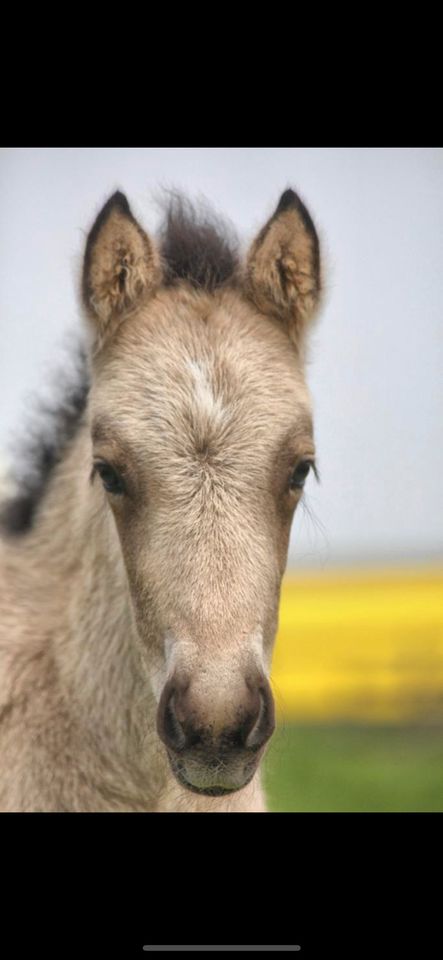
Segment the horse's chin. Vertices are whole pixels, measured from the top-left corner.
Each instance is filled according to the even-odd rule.
[[[230,795],[238,791],[242,787],[237,787],[227,788],[219,786],[203,787],[195,786],[183,777],[176,777],[178,782],[188,790],[194,793],[211,797],[218,797]]]
[[[255,770],[251,773],[249,777],[239,784],[228,785],[215,782],[213,776],[208,775],[208,784],[206,785],[192,783],[185,774],[182,765],[168,753],[169,760],[173,774],[180,785],[195,794],[211,797],[219,797],[231,795],[241,790],[249,784],[255,774]]]

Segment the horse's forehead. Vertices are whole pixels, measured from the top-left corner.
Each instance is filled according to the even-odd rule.
[[[232,481],[232,464],[247,465],[249,471],[280,449],[302,445],[312,437],[311,403],[300,360],[284,331],[265,318],[255,315],[233,301],[225,308],[216,306],[212,313],[208,304],[201,313],[177,309],[141,314],[119,332],[114,348],[101,365],[99,380],[94,383],[92,410],[94,424],[106,424],[105,433],[113,436],[145,464],[148,450],[151,476],[169,462],[180,465],[181,489],[194,482],[195,476],[183,477],[183,465],[201,463],[221,469],[222,459]]]
[[[191,400],[204,411],[216,413],[222,405],[251,401],[258,410],[262,403],[298,400],[306,407],[309,403],[302,368],[286,335],[269,321],[251,312],[245,304],[232,297],[220,300],[197,296],[188,300],[168,298],[146,314],[141,314],[123,330],[115,349],[110,370],[111,377],[123,385],[134,398],[148,396],[151,402],[170,403],[177,407]]]

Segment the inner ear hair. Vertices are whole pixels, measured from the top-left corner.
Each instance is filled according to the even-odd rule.
[[[261,230],[251,246],[245,265],[245,290],[261,311],[278,317],[285,322],[289,334],[296,347],[300,346],[305,332],[314,316],[319,305],[321,288],[319,239],[312,219],[305,205],[292,189],[287,189],[281,196],[273,215]]]
[[[153,243],[132,214],[129,204],[123,193],[118,191],[109,198],[96,219],[87,239],[83,267],[82,290],[83,303],[89,317],[95,324],[100,337],[104,336],[112,319],[121,317],[122,312],[133,304],[147,291],[154,291],[161,281],[160,257]]]

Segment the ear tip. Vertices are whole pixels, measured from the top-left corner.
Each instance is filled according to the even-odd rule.
[[[275,213],[278,214],[284,212],[289,209],[294,208],[298,208],[300,203],[299,198],[293,189],[289,188],[282,193],[277,207]]]
[[[105,211],[110,212],[111,210],[116,208],[122,212],[126,214],[131,214],[130,207],[127,199],[125,195],[122,191],[116,190],[110,197],[103,208],[103,212]]]
[[[101,229],[106,222],[113,211],[117,210],[129,218],[133,219],[127,198],[121,191],[117,190],[110,196],[98,214],[89,233],[87,243],[87,251],[95,241]]]
[[[308,232],[314,238],[314,242],[318,244],[318,238],[315,226],[311,216],[307,208],[297,193],[293,189],[288,188],[281,195],[274,217],[291,209],[297,212],[305,228]]]

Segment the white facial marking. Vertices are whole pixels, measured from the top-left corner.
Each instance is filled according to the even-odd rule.
[[[151,672],[151,687],[157,702],[159,702],[163,689],[169,677],[173,675],[177,659],[179,645],[177,640],[172,631],[167,631],[164,637],[164,660],[159,659],[156,669]]]
[[[167,630],[164,637],[165,667],[166,676],[169,677],[173,674],[179,658],[183,662],[188,666],[192,665],[198,653],[198,647],[196,643],[188,639],[179,639],[171,630]]]
[[[250,636],[248,644],[255,656],[257,665],[262,669],[266,675],[269,667],[269,665],[265,659],[264,653],[263,634],[261,628],[259,626]]]
[[[220,399],[214,395],[213,388],[207,368],[197,361],[189,360],[188,365],[193,377],[194,383],[194,398],[197,404],[199,411],[209,418],[218,422],[223,421],[226,416],[226,411]]]

